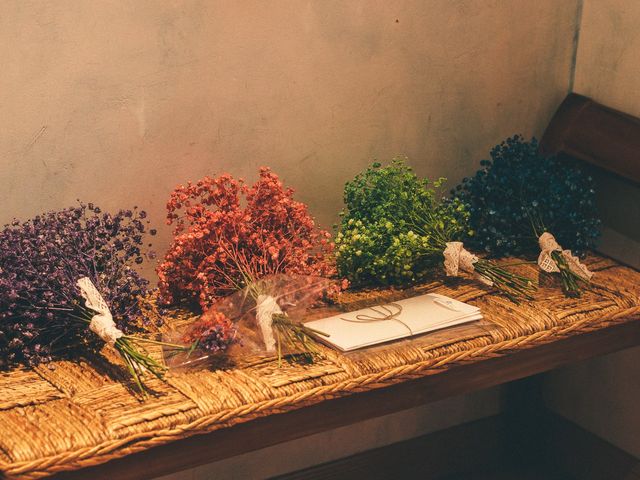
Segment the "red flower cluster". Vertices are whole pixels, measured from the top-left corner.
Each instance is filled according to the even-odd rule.
[[[197,345],[197,348],[212,353],[224,352],[236,339],[236,329],[234,324],[223,313],[210,311],[206,317],[204,316],[198,321],[194,323],[184,335],[182,339],[187,344]]]
[[[284,187],[276,175],[264,166],[257,182],[251,187],[227,174],[212,178],[206,177],[196,183],[177,187],[167,205],[167,224],[175,224],[173,242],[163,262],[158,268],[160,296],[163,303],[167,304],[182,300],[197,301],[204,310],[217,299],[230,294],[267,275],[281,273],[322,276],[333,276],[336,268],[328,260],[333,249],[329,233],[317,228],[305,204],[293,200],[293,190]]]

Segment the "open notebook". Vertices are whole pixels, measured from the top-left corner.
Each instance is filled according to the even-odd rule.
[[[305,326],[329,335],[315,335],[319,340],[342,351],[348,351],[412,336],[472,321],[480,320],[482,316],[479,308],[464,303],[439,294],[426,294],[402,300],[379,305],[322,319],[306,322]]]

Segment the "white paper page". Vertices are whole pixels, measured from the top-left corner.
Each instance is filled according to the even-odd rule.
[[[478,308],[438,294],[427,294],[380,305],[305,323],[309,327],[327,333],[329,337],[318,335],[317,338],[343,351],[347,351],[411,336],[447,327],[481,319],[482,317]],[[390,314],[395,314],[391,320],[378,320]]]

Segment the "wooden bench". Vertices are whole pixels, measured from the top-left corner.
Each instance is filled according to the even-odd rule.
[[[640,272],[594,253],[585,261],[596,274],[593,288],[577,300],[564,298],[557,285],[542,285],[535,302],[516,305],[470,282],[433,280],[415,291],[436,291],[480,306],[490,326],[456,337],[454,331],[418,338],[358,357],[343,356],[326,348],[326,359],[312,366],[289,365],[284,371],[276,369],[273,359],[232,371],[207,371],[171,375],[166,383],[153,384],[159,395],[141,404],[121,382],[124,377],[116,365],[97,358],[79,365],[69,362],[56,362],[54,371],[46,367],[0,373],[0,424],[11,425],[17,435],[0,437],[0,472],[9,477],[36,478],[52,475],[59,479],[138,479],[159,476],[453,396],[463,394],[538,374],[571,363],[640,344]],[[542,141],[546,150],[567,149],[570,154],[606,167],[611,161],[599,143],[585,151],[575,148],[574,141],[586,119],[604,111],[639,128],[638,120],[604,110],[583,97],[571,96],[561,106]],[[640,162],[633,167],[613,162],[616,171],[636,180],[640,179]],[[616,130],[608,132],[601,141],[616,142]],[[523,274],[538,275],[534,266],[524,265]],[[634,148],[638,134],[625,137]]]

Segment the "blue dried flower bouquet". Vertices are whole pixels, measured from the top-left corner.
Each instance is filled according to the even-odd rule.
[[[542,154],[536,139],[526,141],[517,134],[491,149],[491,160],[484,160],[480,162],[482,168],[471,178],[466,179],[452,192],[455,200],[463,203],[469,212],[469,224],[473,233],[467,240],[469,244],[494,256],[530,254],[539,253],[538,263],[541,269],[548,272],[556,272],[560,277],[563,289],[568,296],[578,296],[582,286],[588,284],[592,274],[569,249],[579,253],[593,246],[599,235],[599,221],[596,214],[595,193],[592,178],[585,174],[572,160]]]

